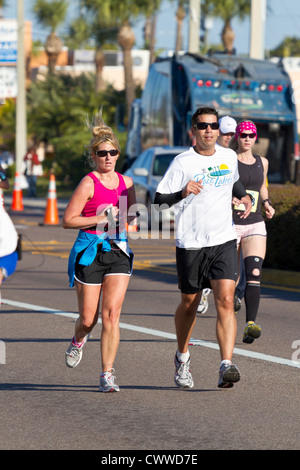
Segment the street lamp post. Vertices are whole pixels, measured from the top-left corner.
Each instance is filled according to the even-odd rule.
[[[24,31],[25,27],[24,18],[24,4],[23,0],[18,0],[17,5],[18,38],[17,72],[17,89],[16,112],[16,172],[21,173],[22,169],[22,162],[27,150],[27,129],[26,106],[26,83],[25,60],[25,38]]]
[[[265,56],[265,50],[264,52],[265,44],[265,33],[266,11],[266,0],[251,0],[251,22],[250,45],[250,56],[251,58],[264,60]]]

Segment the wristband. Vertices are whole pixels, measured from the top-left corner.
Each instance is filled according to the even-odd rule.
[[[271,207],[272,205],[270,199],[266,198],[268,199],[266,199],[262,201],[262,205],[266,205],[265,204],[267,201]]]

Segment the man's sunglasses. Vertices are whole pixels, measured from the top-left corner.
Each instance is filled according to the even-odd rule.
[[[219,128],[219,123],[217,122],[208,123],[204,122],[198,122],[194,124],[194,128],[197,128],[199,130],[206,130],[209,125],[212,130],[218,130]]]
[[[95,156],[96,155],[99,157],[106,157],[108,153],[113,157],[117,156],[119,152],[117,149],[114,149],[110,150],[99,150],[95,152]]]
[[[239,134],[239,137],[243,139],[246,139],[248,137],[251,139],[255,138],[257,135],[256,133],[252,133],[248,134],[244,133],[240,133],[242,134]]]

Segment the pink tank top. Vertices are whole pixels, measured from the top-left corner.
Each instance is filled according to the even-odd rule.
[[[89,217],[97,215],[97,209],[100,208],[100,211],[110,204],[114,206],[119,207],[119,202],[120,196],[126,198],[126,210],[128,206],[127,203],[128,190],[126,187],[123,176],[121,174],[117,173],[119,180],[119,186],[114,189],[109,189],[103,185],[97,177],[92,172],[87,175],[91,177],[94,182],[94,194],[92,198],[87,202],[82,212],[82,217]],[[81,229],[85,232],[93,234],[96,234],[96,226],[88,229]],[[121,207],[124,208],[124,202]]]

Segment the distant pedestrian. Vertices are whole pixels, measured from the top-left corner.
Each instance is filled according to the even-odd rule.
[[[223,116],[223,117],[219,119],[219,135],[217,139],[216,146],[217,149],[219,145],[220,146],[226,148],[228,148],[231,140],[234,135],[235,135],[235,131],[237,126],[237,123],[235,119],[229,116]]]
[[[128,220],[128,209],[136,202],[134,186],[131,177],[123,176],[115,171],[116,163],[120,153],[120,145],[111,128],[105,125],[99,113],[92,124],[92,139],[89,145],[90,159],[94,170],[82,179],[72,196],[64,214],[63,223],[64,228],[79,229],[78,236],[70,254],[69,263],[70,286],[75,285],[78,299],[79,317],[76,321],[74,336],[66,353],[66,363],[68,367],[73,368],[77,366],[81,360],[83,347],[87,340],[90,333],[98,321],[101,294],[101,313],[102,319],[101,344],[101,356],[102,364],[99,388],[101,392],[118,392],[120,387],[115,383],[114,368],[114,363],[119,344],[119,321],[123,302],[131,276],[133,255],[129,247],[127,237],[124,220]]]
[[[37,179],[41,174],[41,167],[39,159],[34,147],[32,146],[28,151],[24,157],[25,167],[25,175],[27,180],[28,186],[27,193],[28,197],[33,197],[34,199],[37,195],[36,191],[37,185]]]

